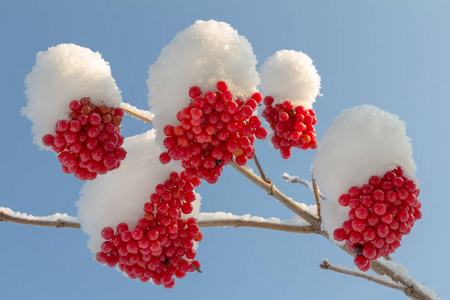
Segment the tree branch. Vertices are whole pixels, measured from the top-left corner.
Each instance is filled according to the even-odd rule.
[[[366,273],[361,272],[339,267],[331,264],[327,260],[323,260],[319,266],[321,269],[334,271],[340,273],[357,277],[363,278],[387,287],[403,291],[404,293],[408,295],[412,293],[413,289],[412,287],[401,284],[392,283],[385,280],[379,277],[373,276]]]
[[[252,172],[248,169],[244,167],[239,166],[233,161],[229,164],[236,170],[265,191],[270,195],[276,199],[285,206],[303,219],[312,225],[320,232],[320,224],[319,219],[315,216],[309,213],[306,209],[306,205],[299,203],[288,197],[278,190],[272,183],[268,183]]]
[[[296,233],[316,233],[315,227],[307,226],[287,224],[279,221],[273,221],[258,217],[238,216],[227,214],[219,215],[218,217],[214,217],[215,213],[200,213],[198,220],[199,227],[245,227],[256,228],[280,231]],[[65,215],[57,214],[46,217],[37,217],[24,214],[19,214],[22,216],[16,216],[17,213],[9,209],[0,206],[0,222],[9,222],[26,225],[62,228],[80,228],[80,224],[75,221],[69,221],[70,218],[76,220],[76,217],[72,217]]]

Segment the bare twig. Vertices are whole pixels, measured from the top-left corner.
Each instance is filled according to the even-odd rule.
[[[256,154],[254,154],[253,159],[257,167],[261,177],[265,182],[270,184],[272,183],[271,179],[267,178],[257,158]]]
[[[381,285],[391,288],[403,291],[404,293],[408,295],[412,293],[413,289],[413,287],[404,285],[405,284],[395,284],[382,279],[382,278],[377,277],[369,275],[365,273],[351,270],[343,268],[330,264],[327,260],[323,260],[319,266],[323,269],[333,271],[344,274],[358,277],[363,278]]]
[[[311,174],[312,183],[314,195],[317,207],[318,216],[320,223],[322,223],[321,208],[320,197],[320,193],[317,185],[314,178],[313,174]]]

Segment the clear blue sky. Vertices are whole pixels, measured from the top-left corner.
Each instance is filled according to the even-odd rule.
[[[35,215],[47,215],[60,212],[76,215],[75,203],[82,184],[73,177],[61,174],[59,164],[51,152],[41,152],[32,144],[29,121],[20,115],[20,108],[25,105],[24,78],[35,63],[35,54],[57,44],[70,42],[101,52],[111,68],[125,101],[141,108],[147,108],[147,68],[176,34],[199,19],[213,19],[229,23],[251,42],[260,64],[279,49],[292,49],[305,52],[312,58],[322,78],[322,95],[314,105],[318,118],[316,128],[319,138],[341,110],[363,104],[371,104],[396,114],[408,123],[408,134],[412,139],[418,177],[421,182],[422,220],[418,222],[392,258],[408,267],[410,274],[421,282],[430,286],[444,299],[450,297],[448,250],[450,246],[448,235],[450,206],[447,195],[450,143],[449,134],[450,4],[446,1],[267,1],[202,1],[17,1],[0,2],[0,76],[3,112],[0,122],[2,141],[0,160],[0,205]],[[0,227],[0,288],[2,299],[40,299],[51,297],[68,299],[182,299],[347,299],[357,295],[367,299],[403,299],[402,293],[360,279],[321,270],[318,265],[324,257],[334,263],[353,266],[351,258],[322,237],[249,229],[215,228],[203,229],[204,237],[197,256],[202,263],[203,274],[190,274],[171,290],[125,278],[116,272],[95,262],[86,246],[87,238],[81,230],[44,228],[2,223]],[[203,196],[202,212],[222,211],[266,217],[291,218],[291,212],[244,179],[234,169],[228,168],[219,182],[213,186],[204,183],[198,190]],[[257,153],[269,176],[284,193],[308,204],[314,203],[311,193],[300,186],[284,182],[280,177],[283,172],[308,178],[314,151],[294,151],[291,161],[284,161],[265,141],[257,144]],[[144,132],[149,126],[135,119],[125,118],[123,133],[128,136]]]

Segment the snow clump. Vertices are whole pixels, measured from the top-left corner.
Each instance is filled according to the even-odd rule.
[[[188,93],[190,87],[197,86],[201,88],[202,92],[215,91],[217,82],[226,81],[229,90],[235,96],[245,100],[255,93],[260,82],[256,67],[257,61],[250,43],[227,23],[211,20],[209,21],[197,21],[191,26],[180,32],[176,36],[162,51],[155,64],[150,66],[148,72],[149,76],[147,82],[149,93],[149,98],[148,102],[152,112],[156,116],[153,123],[157,131],[157,142],[162,146],[163,135],[162,130],[164,126],[169,124],[173,125],[177,122],[176,113],[188,105],[190,101]]]
[[[36,63],[25,79],[25,93],[28,100],[26,106],[22,108],[22,114],[32,121],[33,142],[43,150],[42,137],[46,134],[54,132],[55,125],[58,120],[67,119],[70,113],[69,104],[72,100],[79,100],[83,97],[90,97],[93,104],[118,107],[122,101],[121,94],[111,74],[110,66],[102,57],[100,53],[74,44],[60,44],[45,51],[36,54]],[[52,150],[49,146],[45,150]]]
[[[311,109],[314,102],[319,93],[321,85],[321,79],[313,63],[313,60],[307,55],[301,52],[292,50],[280,50],[266,60],[260,69],[261,83],[260,88],[263,95],[273,97],[275,104],[282,103],[287,100],[291,101],[294,107],[298,106],[302,106],[306,109]]]
[[[151,195],[155,190],[156,185],[162,183],[168,179],[171,172],[182,172],[182,167],[172,163],[165,165],[160,164],[159,159],[160,149],[155,143],[155,129],[148,132],[125,139],[123,146],[127,152],[127,157],[122,163],[120,168],[104,175],[91,182],[86,182],[81,191],[81,197],[77,203],[78,209],[78,219],[84,232],[89,235],[88,248],[95,254],[101,250],[101,245],[104,240],[101,236],[102,229],[108,226],[114,228],[120,223],[127,223],[130,228],[134,228],[139,220],[144,214],[144,203],[149,201]],[[191,216],[198,216],[200,204],[200,196],[196,193],[196,199],[193,203],[194,210],[190,215],[181,217],[184,219]]]
[[[327,198],[322,201],[323,228],[332,238],[334,230],[342,226],[343,222],[348,219],[349,207],[340,206],[338,199],[342,194],[347,193],[349,188],[353,186],[361,186],[369,181],[371,176],[382,176],[387,172],[393,170],[398,166],[402,167],[404,176],[413,181],[419,188],[419,183],[415,175],[416,167],[412,157],[412,146],[406,134],[406,123],[400,120],[398,116],[369,105],[363,105],[342,111],[326,131],[318,145],[318,151],[312,165],[313,174],[321,190]]]

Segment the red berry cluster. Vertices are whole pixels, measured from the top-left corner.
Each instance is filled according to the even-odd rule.
[[[167,136],[164,141],[164,145],[168,151],[160,154],[160,161],[164,164],[169,163],[171,159],[176,160],[182,160],[182,165],[190,176],[196,176],[210,183],[216,183],[225,165],[229,164],[235,155],[237,165],[245,165],[248,159],[252,158],[254,154],[254,138],[263,139],[268,135],[266,129],[261,126],[261,119],[253,114],[256,110],[258,105],[262,100],[261,93],[256,93],[244,102],[239,99],[234,99],[225,82],[219,81],[217,85],[217,91],[209,91],[203,94],[200,88],[195,86],[189,89],[189,95],[192,100],[189,105],[178,112],[177,118],[181,125],[176,126],[168,125],[164,127],[164,134]]]
[[[117,107],[115,108],[104,105],[98,106],[92,103],[89,97],[85,97],[80,100],[72,100],[69,105],[71,112],[69,116],[69,120],[64,119],[58,120],[55,126],[55,135],[47,134],[43,136],[42,141],[45,146],[50,147],[58,153],[58,159],[61,163],[63,172],[67,174],[72,173],[81,180],[92,180],[96,178],[97,174],[104,174],[108,171],[114,170],[120,166],[120,161],[126,157],[126,152],[123,147],[119,147],[123,144],[124,138],[120,134],[120,126],[124,113],[122,109]]]
[[[117,225],[116,231],[110,227],[105,227],[100,234],[105,240],[101,246],[101,251],[96,254],[96,258],[99,263],[114,267],[118,264],[120,269],[125,272],[133,279],[137,278],[143,282],[151,280],[158,285],[162,285],[167,288],[172,288],[175,284],[174,276],[180,279],[188,273],[200,269],[200,263],[195,258],[197,253],[193,248],[195,242],[200,242],[203,236],[199,230],[197,220],[192,217],[185,220],[181,218],[181,214],[188,214],[192,212],[192,203],[195,199],[194,188],[202,182],[196,177],[188,179],[184,173],[171,172],[170,179],[163,184],[158,184],[155,189],[155,193],[150,196],[150,201],[143,204],[144,215],[133,229],[129,229],[128,225],[124,223]]]
[[[404,176],[402,168],[398,166],[395,170],[385,173],[383,177],[372,176],[367,184],[360,187],[351,187],[346,194],[340,196],[338,202],[343,206],[347,206],[351,209],[348,215],[349,219],[343,223],[342,227],[335,230],[333,236],[336,241],[346,241],[347,248],[355,253],[354,263],[360,270],[365,271],[369,270],[371,266],[370,262],[378,258],[387,256],[395,251],[399,246],[403,235],[409,234],[416,220],[421,219],[421,203],[417,198],[420,192],[412,181]]]
[[[294,147],[306,150],[307,148],[316,149],[317,147],[316,135],[314,127],[317,121],[315,117],[315,113],[313,109],[306,110],[303,106],[298,106],[294,108],[292,103],[289,101],[273,106],[274,99],[269,96],[264,98],[264,103],[267,107],[263,110],[262,115],[269,124],[274,133],[274,134],[271,140],[274,147],[280,150],[282,158],[287,159],[291,158],[291,149]]]

